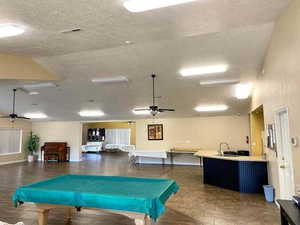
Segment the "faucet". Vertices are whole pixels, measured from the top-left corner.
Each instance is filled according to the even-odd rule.
[[[227,146],[227,150],[230,150],[229,144],[225,142],[221,142],[219,145],[219,149],[218,153],[219,155],[223,155],[222,146],[222,145],[226,145]]]

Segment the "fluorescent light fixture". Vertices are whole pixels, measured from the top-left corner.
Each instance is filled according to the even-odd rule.
[[[20,25],[14,24],[0,24],[0,38],[15,36],[19,35],[25,32],[25,27]]]
[[[240,82],[239,80],[212,80],[208,81],[202,81],[201,80],[200,85],[206,86],[213,85],[219,85],[226,84],[224,85],[236,84]]]
[[[250,83],[246,83],[248,84],[240,84],[236,85],[235,90],[235,97],[238,99],[246,99],[250,96],[252,89],[252,84]]]
[[[46,88],[50,88],[57,87],[57,84],[50,82],[45,82],[47,83],[42,83],[30,84],[24,85],[23,88],[28,89],[35,89]]]
[[[220,111],[224,111],[228,109],[229,107],[226,105],[204,105],[202,106],[197,106],[195,109],[196,111],[201,112],[209,112]]]
[[[131,12],[141,12],[155,9],[160,8],[172,6],[182,4],[192,2],[196,0],[128,0],[123,4],[126,9]]]
[[[80,111],[78,114],[82,117],[97,117],[104,116],[104,113],[102,111],[98,110],[86,110],[84,111]]]
[[[135,109],[131,111],[136,115],[150,115],[150,111],[148,110],[138,110],[137,112],[137,109]]]
[[[36,113],[25,113],[24,116],[25,117],[32,119],[43,119],[47,118],[47,115],[43,113],[38,112]]]
[[[201,75],[217,73],[223,73],[227,71],[228,67],[227,65],[211,65],[213,66],[196,67],[192,68],[182,69],[180,72],[181,75],[185,77],[186,76],[192,76]]]
[[[27,94],[32,95],[38,95],[40,93],[35,91],[31,91]]]
[[[93,78],[91,81],[94,83],[115,83],[124,82],[128,82],[128,78],[124,76],[116,76],[114,77],[109,77],[97,78]]]

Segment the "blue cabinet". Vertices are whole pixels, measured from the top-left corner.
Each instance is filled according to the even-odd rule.
[[[229,160],[203,157],[204,179],[204,183],[217,186],[228,189],[245,193],[258,193],[263,192],[263,185],[268,184],[267,167],[267,162],[247,161]]]

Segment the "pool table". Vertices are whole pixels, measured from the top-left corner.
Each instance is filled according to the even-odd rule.
[[[62,208],[66,209],[67,215],[67,219],[71,219],[74,207],[78,210],[82,208],[95,208],[124,215],[134,219],[137,225],[141,225],[150,224],[156,221],[161,214],[165,211],[165,203],[171,195],[176,193],[179,188],[175,181],[167,179],[146,178],[111,176],[101,176],[79,175],[69,174],[41,181],[31,184],[23,186],[17,188],[13,196],[13,200],[16,207],[21,204],[28,202],[36,204],[38,215],[38,224],[43,225],[47,224],[49,210],[56,208]]]

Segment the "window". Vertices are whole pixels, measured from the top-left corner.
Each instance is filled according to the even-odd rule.
[[[22,142],[22,130],[17,128],[0,128],[0,155],[4,155],[11,154],[19,153],[21,152]]]
[[[120,128],[122,129],[116,128],[118,129],[105,129],[105,139],[108,144],[119,144],[128,145],[130,144],[130,140],[131,130],[126,128]]]

